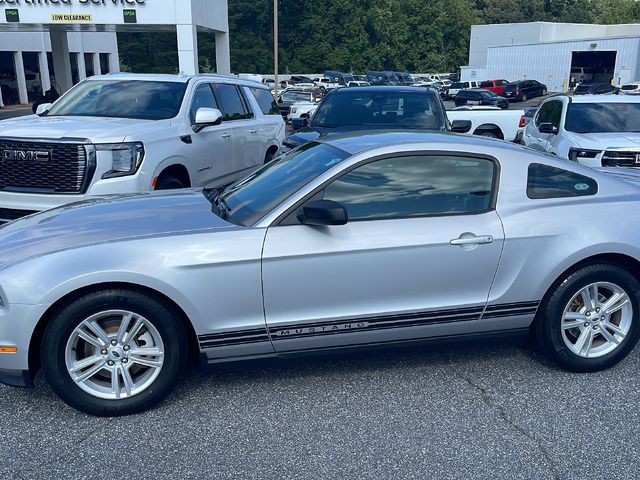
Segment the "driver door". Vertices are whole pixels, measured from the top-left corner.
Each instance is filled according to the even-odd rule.
[[[224,122],[219,125],[207,126],[198,132],[194,132],[189,135],[181,137],[182,142],[190,142],[190,148],[184,149],[189,152],[188,162],[195,171],[195,176],[192,180],[194,186],[215,186],[229,171],[233,171],[234,164],[233,135],[232,128]],[[202,83],[195,87],[190,107],[189,116],[191,128],[195,127],[196,112],[200,108],[213,108],[220,109],[213,93],[211,83]]]
[[[268,228],[263,255],[263,288],[266,319],[274,348],[279,352],[392,342],[472,332],[486,304],[491,283],[496,271],[504,238],[501,222],[494,209],[498,167],[495,161],[484,158],[471,158],[463,154],[447,156],[433,154],[379,159],[358,166],[315,193],[312,200],[325,199],[337,201],[347,209],[349,223],[339,226],[312,226],[300,224],[296,216],[304,210],[299,208],[277,226]]]

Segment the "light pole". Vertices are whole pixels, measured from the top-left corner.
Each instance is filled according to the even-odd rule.
[[[278,94],[279,83],[278,76],[278,22],[278,0],[274,0],[274,72],[275,92],[275,96],[277,100]]]

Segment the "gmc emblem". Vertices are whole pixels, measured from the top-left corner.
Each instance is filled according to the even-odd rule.
[[[48,162],[51,156],[51,152],[43,150],[2,150],[2,161],[31,161]]]

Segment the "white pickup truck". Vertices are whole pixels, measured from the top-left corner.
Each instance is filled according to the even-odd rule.
[[[457,120],[467,120],[471,121],[471,128],[468,134],[497,138],[512,142],[521,143],[525,123],[525,114],[524,110],[503,110],[496,107],[486,106],[462,106],[446,112],[448,118],[450,122]]]
[[[214,75],[183,76],[160,75],[110,74],[90,78],[78,84],[54,103],[39,105],[38,114],[0,122],[0,224],[32,213],[101,195],[200,186],[214,186],[236,180],[271,159],[279,150],[285,134],[285,125],[268,86],[253,81]]]

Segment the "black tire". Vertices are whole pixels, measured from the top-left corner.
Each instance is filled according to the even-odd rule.
[[[69,405],[85,413],[100,416],[121,416],[137,413],[153,407],[165,398],[174,387],[180,375],[186,368],[188,355],[187,335],[178,315],[169,307],[156,299],[139,292],[121,289],[105,289],[84,295],[62,308],[55,316],[46,329],[42,343],[42,363],[44,372],[48,382],[56,394]],[[129,398],[117,399],[105,399],[94,396],[80,388],[71,377],[65,364],[65,348],[72,333],[79,324],[90,316],[106,310],[128,310],[143,316],[152,323],[161,336],[164,346],[164,362],[157,377],[147,388]]]
[[[171,175],[161,175],[161,177],[159,178],[155,188],[157,190],[169,190],[186,188],[187,187],[182,180],[175,176]]]
[[[270,151],[266,153],[264,163],[265,165],[269,163],[274,159],[275,155],[276,152]]]
[[[571,273],[556,283],[542,301],[532,328],[532,334],[539,349],[560,366],[571,371],[582,372],[598,371],[612,367],[625,358],[637,344],[640,333],[640,283],[631,273],[617,265],[613,264],[602,263],[583,267]],[[576,293],[586,286],[598,282],[610,282],[622,288],[629,297],[632,308],[632,320],[629,331],[617,348],[609,353],[600,357],[592,358],[586,358],[578,355],[569,349],[562,338],[561,320],[566,306]]]
[[[495,133],[491,131],[482,131],[476,134],[476,135],[485,137],[490,138],[494,138],[498,139],[501,137]]]

